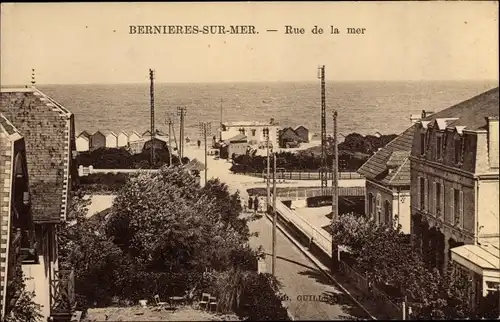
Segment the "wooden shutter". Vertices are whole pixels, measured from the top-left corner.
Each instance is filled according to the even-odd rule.
[[[422,179],[419,175],[417,181],[418,182],[417,193],[417,205],[416,205],[419,210],[420,208],[422,203],[421,202],[422,199],[421,192]]]
[[[433,191],[431,192],[433,197],[432,200],[433,204],[432,205],[432,211],[436,217],[437,213],[437,209],[438,207],[436,195],[437,193],[437,184],[434,180],[432,187]]]
[[[423,195],[424,201],[424,210],[427,211],[429,210],[429,184],[428,179],[424,178],[424,197]]]
[[[454,188],[450,188],[450,200],[451,198],[450,207],[450,222],[453,224],[455,224],[455,208],[454,210],[455,202],[455,190]]]
[[[464,225],[464,219],[463,202],[463,191],[460,191],[459,194],[459,213],[458,211],[460,218],[460,227],[463,227]]]
[[[444,221],[445,213],[445,188],[444,184],[440,184],[440,198],[439,202],[441,213],[441,217]]]

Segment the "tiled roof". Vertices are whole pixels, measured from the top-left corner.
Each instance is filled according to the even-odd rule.
[[[70,144],[72,140],[71,136],[74,135],[71,121],[72,115],[68,110],[35,88],[13,89],[1,89],[0,110],[16,127],[25,140],[27,164],[30,184],[30,194],[32,198],[32,210],[35,223],[50,222],[59,222],[65,218],[69,187],[69,175],[71,160]]]
[[[360,174],[371,180],[377,181],[383,185],[402,186],[410,185],[410,168],[408,158],[411,151],[416,125],[413,125],[378,151],[363,164],[358,170]],[[388,165],[392,168],[390,172]]]
[[[423,122],[427,121],[430,122],[439,119],[445,119],[456,118],[456,120],[447,120],[447,126],[450,127],[462,126],[467,130],[479,130],[487,128],[487,124],[485,117],[492,116],[499,116],[499,88],[497,87],[441,111],[434,113],[422,120]]]

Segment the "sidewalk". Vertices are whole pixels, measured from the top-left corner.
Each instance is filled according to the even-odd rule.
[[[381,310],[375,300],[366,296],[351,280],[339,271],[332,272],[328,262],[323,264],[328,264],[328,267],[324,267],[324,273],[328,275],[334,281],[340,285],[348,293],[353,297],[369,312],[377,319],[392,319],[392,317],[388,316],[387,312]],[[323,231],[322,227],[328,224],[330,220],[324,215],[328,212],[326,208],[330,207],[321,207],[312,209],[310,210],[316,210],[316,214],[307,214],[307,208],[297,208],[298,211],[294,211],[304,222],[318,230]],[[331,244],[331,238],[325,230],[326,235],[329,237],[329,241]],[[327,254],[329,259],[331,258],[331,254]],[[295,225],[299,221],[294,221]]]

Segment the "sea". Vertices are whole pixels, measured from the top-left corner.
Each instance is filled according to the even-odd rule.
[[[248,121],[268,121],[272,118],[283,127],[303,125],[313,133],[320,133],[321,125],[321,90],[319,82],[309,83],[286,82],[282,83],[224,83],[186,84],[158,83],[154,85],[154,111],[155,127],[168,134],[167,118],[172,117],[174,130],[177,134],[179,130],[178,107],[186,107],[185,126],[185,136],[194,139],[200,138],[200,122],[211,122],[210,134],[215,135],[221,121],[225,122]],[[326,111],[327,135],[333,131],[332,111],[337,110],[338,131],[342,135],[355,132],[365,135],[378,133],[385,134],[399,134],[411,125],[410,114],[420,114],[422,110],[437,112],[497,86],[499,81],[434,81],[432,82],[327,82],[326,87]],[[39,85],[38,88],[71,111],[75,116],[77,134],[82,131],[110,130],[116,133],[122,131],[143,133],[150,128],[150,83],[142,84],[68,85]]]

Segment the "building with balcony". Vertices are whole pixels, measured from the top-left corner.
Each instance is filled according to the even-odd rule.
[[[451,259],[473,279],[472,291],[474,303],[478,302],[486,290],[500,284],[498,247],[499,239],[499,166],[498,143],[499,89],[495,88],[456,105],[433,114],[417,122],[410,158],[411,178],[411,230],[414,237],[414,247],[423,254],[425,260],[429,267],[435,267],[442,271]]]
[[[74,302],[74,293],[72,275],[71,271],[59,271],[57,240],[56,232],[58,225],[66,221],[70,189],[78,175],[75,161],[76,151],[74,116],[68,110],[36,88],[31,88],[10,88],[1,90],[0,111],[12,124],[24,139],[27,170],[23,175],[27,177],[29,197],[29,207],[34,226],[35,247],[27,250],[22,266],[23,274],[29,279],[26,284],[28,289],[35,292],[34,301],[41,305],[44,319],[51,317],[55,320],[64,321],[69,321],[72,313]],[[27,202],[23,196],[23,203]]]
[[[234,122],[222,123],[222,126],[218,130],[217,138],[218,137],[220,141],[225,141],[239,134],[246,135],[249,145],[261,145],[265,143],[268,137],[270,142],[274,146],[279,146],[279,125],[272,119],[268,122],[254,122],[256,121]]]

